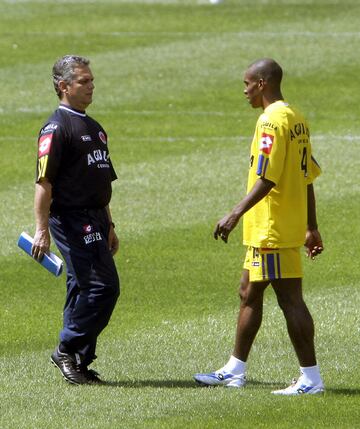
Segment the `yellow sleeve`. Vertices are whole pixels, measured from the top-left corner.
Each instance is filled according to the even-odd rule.
[[[316,178],[321,174],[321,168],[319,164],[317,162],[315,158],[311,155],[310,161],[309,172],[307,179],[307,184],[309,184],[313,183]]]
[[[282,128],[275,123],[269,124],[266,125],[272,125],[267,127],[263,127],[259,136],[259,151],[258,158],[257,175],[271,181],[276,184],[277,184],[280,179],[284,166],[286,151],[286,140]]]

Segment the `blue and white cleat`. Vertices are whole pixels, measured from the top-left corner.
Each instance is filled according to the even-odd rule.
[[[298,379],[300,380],[293,380],[293,383],[288,387],[284,389],[277,390],[270,392],[273,394],[278,395],[293,396],[307,394],[319,394],[324,393],[325,389],[324,384],[321,382],[316,385],[309,385],[302,382],[301,378]]]
[[[244,387],[246,383],[246,378],[244,374],[235,375],[235,374],[223,372],[224,371],[217,371],[212,373],[199,374],[195,374],[193,377],[198,384],[202,386],[218,386],[233,387],[237,388]]]

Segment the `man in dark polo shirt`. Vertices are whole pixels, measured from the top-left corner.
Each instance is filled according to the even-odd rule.
[[[87,59],[79,56],[67,55],[58,60],[53,67],[53,83],[60,102],[58,109],[52,114],[39,133],[37,171],[34,201],[36,229],[32,251],[34,258],[40,259],[49,251],[50,245],[49,229],[54,240],[66,263],[67,269],[67,293],[63,316],[63,328],[61,332],[59,345],[51,356],[52,363],[58,367],[66,381],[75,384],[101,383],[97,372],[87,368],[96,357],[95,353],[97,338],[108,323],[119,295],[119,280],[113,257],[119,246],[109,207],[112,190],[111,184],[117,177],[110,160],[106,133],[102,127],[85,113],[86,108],[91,104],[94,87],[93,76]]]

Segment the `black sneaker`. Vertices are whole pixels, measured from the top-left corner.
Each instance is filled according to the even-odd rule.
[[[85,373],[81,367],[81,363],[80,356],[77,354],[73,355],[60,352],[57,348],[51,356],[51,361],[60,371],[65,380],[70,383],[78,385],[83,384],[89,384],[89,380]]]

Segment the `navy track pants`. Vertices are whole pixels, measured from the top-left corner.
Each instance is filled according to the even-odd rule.
[[[51,234],[66,263],[67,273],[67,293],[63,316],[63,328],[60,334],[60,343],[63,349],[70,353],[80,353],[82,364],[89,365],[96,357],[95,353],[97,338],[108,323],[120,293],[120,282],[113,258],[109,249],[108,243],[109,223],[106,209],[73,210],[65,213],[51,213],[49,223]]]

